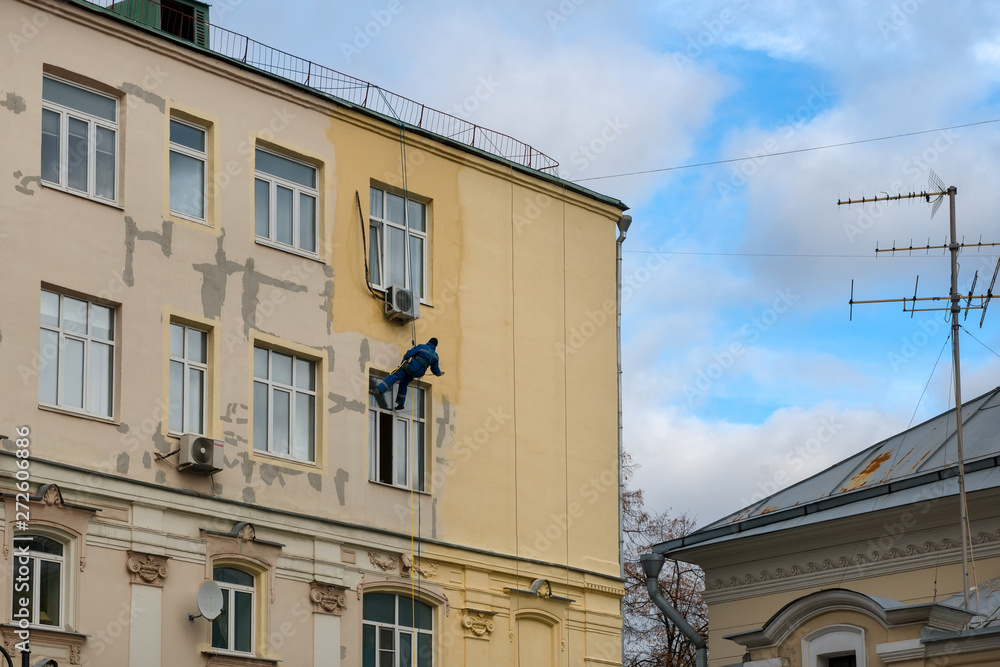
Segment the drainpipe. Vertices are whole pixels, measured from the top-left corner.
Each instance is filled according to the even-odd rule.
[[[624,563],[623,500],[622,459],[623,450],[622,443],[623,422],[622,413],[622,369],[621,322],[622,306],[621,302],[622,282],[622,246],[633,218],[629,215],[622,215],[617,223],[620,234],[616,241],[616,321],[617,343],[617,391],[618,405],[617,416],[618,470],[619,548],[620,576],[623,582],[625,578]],[[624,636],[624,631],[621,638],[622,660],[625,654]],[[624,598],[620,603],[620,612],[624,620]]]
[[[696,667],[708,667],[707,644],[705,640],[663,596],[659,591],[658,578],[666,558],[660,553],[640,554],[640,562],[646,577],[647,591],[651,600],[665,615],[696,647]]]

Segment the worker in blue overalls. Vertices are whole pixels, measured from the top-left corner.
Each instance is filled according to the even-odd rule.
[[[420,344],[413,347],[404,354],[403,360],[397,369],[369,391],[373,395],[379,395],[387,391],[395,384],[399,384],[397,391],[395,409],[399,410],[403,409],[408,386],[412,380],[422,377],[429,368],[435,376],[440,376],[445,373],[439,369],[439,357],[436,351],[438,340],[434,336],[425,344]]]

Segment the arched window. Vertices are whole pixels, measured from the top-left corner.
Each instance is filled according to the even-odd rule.
[[[406,595],[380,592],[364,593],[363,603],[363,667],[431,667],[433,660],[433,609],[431,605]]]
[[[213,578],[223,592],[223,605],[222,612],[212,623],[212,648],[244,653],[254,653],[254,640],[253,633],[255,622],[255,576],[235,567],[214,567]]]
[[[64,545],[55,540],[41,535],[16,535],[14,539],[14,565],[12,595],[12,615],[27,618],[31,625],[61,628],[63,624],[64,592]]]
[[[854,667],[867,664],[865,653],[865,633],[864,628],[843,624],[820,628],[803,638],[802,643],[803,667]]]

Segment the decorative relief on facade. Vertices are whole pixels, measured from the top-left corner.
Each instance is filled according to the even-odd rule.
[[[331,614],[337,616],[342,615],[346,606],[346,588],[338,586],[325,584],[318,582],[312,582],[310,585],[310,598],[314,612]]]
[[[873,551],[856,554],[852,557],[842,557],[838,559],[827,558],[820,562],[811,561],[803,565],[795,564],[788,568],[780,568],[763,570],[758,573],[747,573],[742,576],[733,576],[726,579],[719,578],[705,587],[709,590],[718,590],[761,583],[805,575],[827,572],[847,568],[878,564],[894,560],[959,549],[961,542],[950,538],[945,538],[939,541],[926,541],[921,544],[913,544],[902,547],[893,547],[884,551]],[[1000,541],[1000,529],[996,533],[980,532],[970,540],[974,544],[985,544]]]
[[[238,540],[245,543],[250,542],[255,540],[255,530],[252,524],[246,523],[240,529],[237,535]]]
[[[150,585],[160,587],[164,586],[164,579],[167,575],[167,557],[129,551],[126,566],[131,575],[131,583]]]
[[[370,562],[372,566],[384,572],[388,572],[391,570],[398,570],[400,567],[400,561],[398,557],[394,555],[383,555],[376,552],[368,552]]]
[[[85,569],[86,565],[86,558],[85,556],[81,556],[79,560],[79,569],[82,573]]]
[[[467,610],[462,619],[461,623],[465,631],[465,636],[478,638],[489,639],[496,626],[492,619],[492,614],[471,610]]]
[[[51,506],[57,504],[62,504],[62,500],[61,493],[57,485],[51,483],[46,489],[42,497],[42,501],[47,505]]]
[[[545,598],[552,598],[552,592],[550,583],[547,581],[542,581],[541,585],[538,587],[537,592],[538,597]]]
[[[401,571],[403,576],[411,576],[413,572],[416,572],[420,578],[429,579],[436,578],[438,571],[438,565],[433,563],[427,562],[421,559],[411,559],[408,554],[401,554]]]
[[[80,647],[76,646],[70,646],[70,663],[73,665],[81,665],[81,651]]]

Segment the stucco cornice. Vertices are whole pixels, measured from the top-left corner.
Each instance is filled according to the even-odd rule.
[[[780,590],[787,589],[800,589],[810,586],[827,584],[833,581],[842,581],[845,576],[853,576],[849,570],[863,568],[866,577],[882,572],[918,569],[932,562],[939,564],[961,561],[960,542],[950,537],[939,537],[879,550],[862,551],[849,556],[831,557],[814,560],[801,560],[788,565],[721,576],[708,576],[706,583],[706,599],[712,602],[761,594],[763,588]],[[978,546],[977,556],[986,557],[994,553],[1000,554],[1000,530],[978,532],[971,537],[973,546]]]

